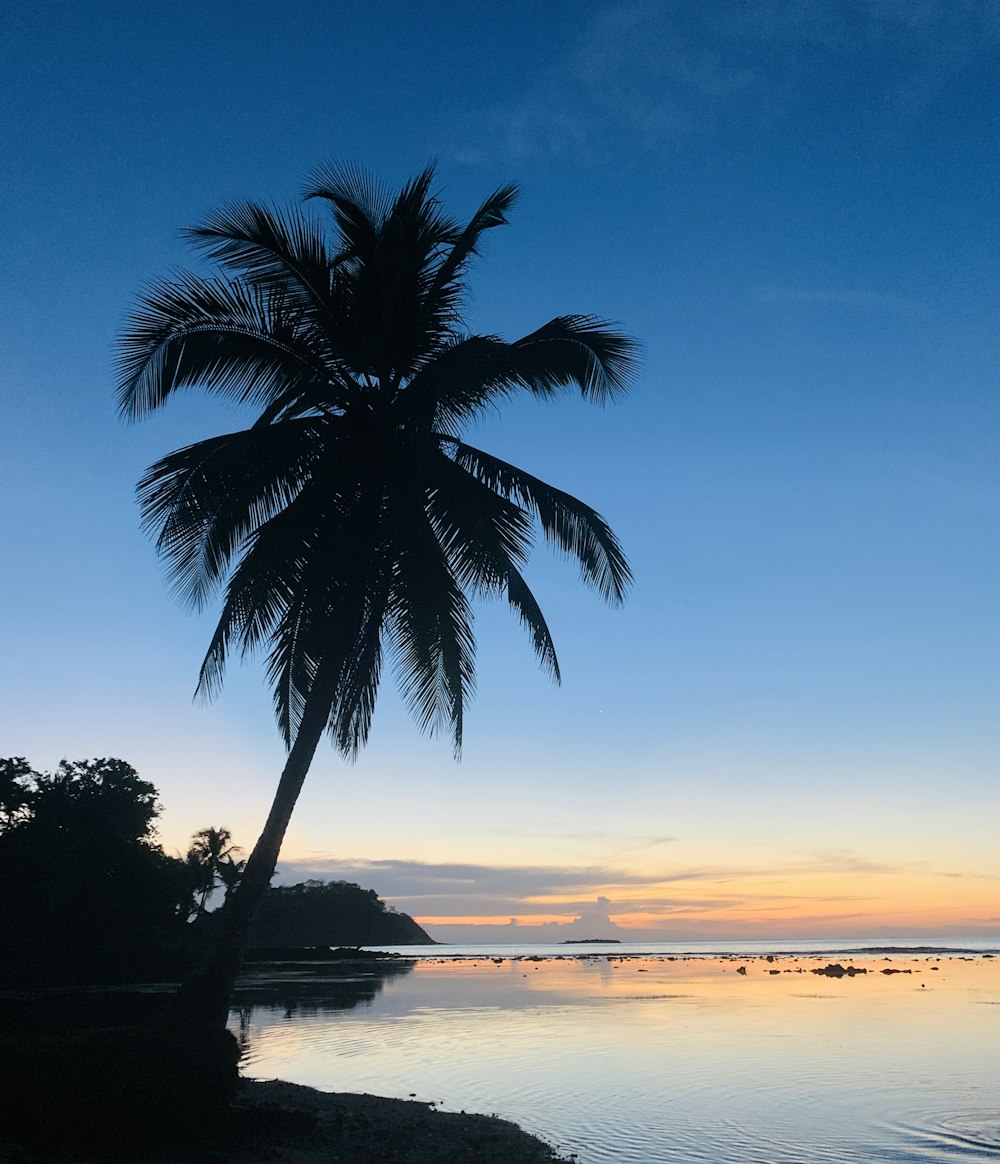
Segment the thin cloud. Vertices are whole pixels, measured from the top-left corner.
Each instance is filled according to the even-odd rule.
[[[486,827],[480,830],[486,835],[532,839],[555,840],[605,840],[613,838],[614,834],[599,830],[571,831],[551,826],[530,828],[513,825],[503,825]]]
[[[852,873],[868,875],[873,874],[893,874],[903,872],[911,872],[925,863],[920,862],[892,863],[872,860],[845,849],[823,850],[809,855],[803,861],[787,866],[788,871],[801,871],[815,873]]]
[[[842,306],[870,311],[891,312],[926,317],[932,314],[931,310],[925,305],[901,296],[861,289],[834,288],[797,289],[777,286],[758,288],[752,294],[758,303],[780,305],[817,305]]]
[[[605,865],[562,867],[531,865],[495,866],[466,863],[435,863],[412,860],[386,859],[379,860],[316,858],[281,862],[278,883],[285,884],[320,878],[352,881],[375,890],[380,896],[412,915],[435,917],[573,914],[599,895],[608,894],[618,899],[618,912],[687,913],[700,910],[723,911],[810,900],[808,893],[788,893],[758,888],[761,877],[797,879],[832,872],[862,875],[892,871],[892,867],[872,862],[843,851],[811,855],[802,861],[766,868],[699,867],[638,872]],[[677,889],[702,883],[723,891],[697,895]]]
[[[551,64],[525,79],[514,100],[471,111],[465,140],[452,151],[458,160],[476,164],[486,156],[478,143],[487,135],[491,157],[499,148],[520,161],[544,154],[605,163],[611,142],[624,154],[642,150],[667,152],[674,143],[715,131],[718,127],[763,126],[797,116],[807,94],[811,100],[829,84],[831,102],[841,98],[840,78],[845,62],[873,84],[868,98],[873,115],[887,130],[918,117],[954,79],[996,49],[1000,40],[1000,8],[973,0],[722,0],[706,5],[667,5],[649,0],[627,0],[595,9]]]
[[[519,896],[537,896],[556,893],[582,893],[610,884],[646,884],[650,876],[601,866],[559,867],[529,865],[515,866],[494,866],[457,863],[434,863],[411,860],[315,859],[281,861],[279,882],[286,884],[309,878],[329,877],[366,882],[385,896],[405,895],[412,897],[460,891],[468,895],[504,893]]]
[[[679,840],[675,835],[660,835],[653,836],[624,838],[629,842],[621,851],[631,853],[675,843]]]
[[[657,150],[672,140],[697,132],[723,108],[745,109],[760,86],[751,66],[727,63],[711,48],[672,19],[661,5],[640,1],[610,5],[597,11],[553,65],[535,76],[516,101],[475,116],[476,135],[480,137],[483,123],[492,124],[491,147],[499,142],[511,156],[521,159],[547,154],[596,159],[600,152],[595,144],[626,135],[629,144]],[[463,151],[467,160],[475,160],[476,149]]]
[[[635,852],[676,842],[679,838],[675,835],[619,834],[600,830],[580,831],[570,831],[553,828],[549,829],[527,828],[510,825],[485,827],[482,832],[487,835],[507,837],[515,837],[532,840],[583,841],[604,841],[615,842],[617,851],[621,853]]]

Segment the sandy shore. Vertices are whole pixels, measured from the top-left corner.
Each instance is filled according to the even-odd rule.
[[[261,1164],[266,1161],[282,1164],[549,1164],[568,1164],[568,1160],[509,1121],[486,1115],[439,1112],[426,1103],[362,1095],[329,1093],[277,1080],[243,1080],[229,1124],[215,1137],[169,1149],[163,1148],[143,1154],[125,1150],[115,1158],[133,1164]],[[0,1143],[1,1164],[64,1164],[89,1161],[93,1158],[31,1153],[18,1146]],[[109,1156],[101,1156],[101,1164],[109,1164]]]

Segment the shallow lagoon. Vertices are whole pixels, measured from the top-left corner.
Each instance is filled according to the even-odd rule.
[[[554,956],[467,951],[463,958],[437,947],[411,962],[378,968],[370,964],[287,965],[277,977],[271,968],[246,978],[232,1019],[245,1044],[244,1071],[251,1076],[281,1078],[329,1090],[358,1091],[433,1101],[444,1109],[494,1112],[514,1120],[587,1164],[733,1161],[778,1164],[1000,1160],[1000,960],[976,954],[921,954],[900,950],[863,955],[840,952],[711,955],[631,955],[624,947],[564,947]],[[833,962],[868,972],[838,978],[812,973]]]

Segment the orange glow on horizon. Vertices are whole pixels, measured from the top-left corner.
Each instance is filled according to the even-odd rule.
[[[966,928],[971,932],[993,928],[1000,913],[1000,891],[993,877],[949,876],[918,868],[830,871],[791,868],[774,872],[720,873],[686,881],[654,880],[644,884],[588,886],[584,893],[537,894],[512,901],[508,914],[414,914],[419,924],[431,926],[490,926],[509,930],[553,924],[564,926],[581,919],[599,927],[602,917],[592,911],[598,898],[607,898],[606,918],[620,930],[685,930],[704,925],[719,933],[726,928],[745,933],[752,930],[763,937],[797,930],[826,933],[869,930],[884,926],[923,932]],[[522,912],[525,905],[545,912]]]
[[[565,924],[572,922],[576,915],[571,912],[560,914],[518,915],[514,913],[497,916],[464,915],[454,916],[414,916],[414,920],[421,926],[450,925],[468,925],[497,926],[512,930],[520,926],[535,926],[552,923]],[[511,925],[512,920],[517,924]]]

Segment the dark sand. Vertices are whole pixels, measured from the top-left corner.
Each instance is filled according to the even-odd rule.
[[[544,1164],[568,1164],[568,1159],[509,1121],[490,1116],[440,1112],[425,1103],[362,1095],[329,1093],[281,1081],[242,1080],[231,1125],[216,1138],[143,1153],[124,1151],[116,1157],[81,1157],[31,1153],[18,1146],[0,1143],[0,1160],[5,1164],[46,1164],[74,1160],[125,1161],[129,1164],[261,1164],[264,1160],[281,1164]]]

